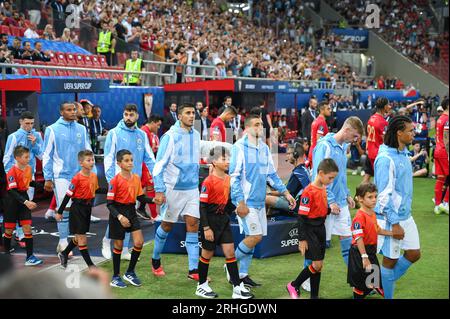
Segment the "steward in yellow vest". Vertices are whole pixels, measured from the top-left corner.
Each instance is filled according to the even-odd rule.
[[[126,60],[125,70],[127,71],[131,71],[138,72],[142,70],[142,59],[138,58],[138,53],[136,50],[132,50],[134,51],[131,51],[131,59]],[[133,73],[131,74],[124,74],[122,84],[126,84],[132,86],[136,86],[141,84],[141,76],[137,73]]]
[[[99,36],[97,46],[97,53],[105,56],[108,65],[110,66],[113,64],[112,61],[112,56],[115,52],[115,47],[116,41],[112,33],[108,28],[108,24],[104,22],[102,24],[102,29],[99,33]]]

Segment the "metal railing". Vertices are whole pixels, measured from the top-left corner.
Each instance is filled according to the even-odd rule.
[[[165,62],[151,61],[146,60],[145,63],[152,65],[170,67],[171,73],[148,71],[142,71],[138,72],[121,70],[107,69],[89,68],[58,66],[53,66],[26,64],[6,63],[0,63],[0,67],[2,74],[2,79],[6,79],[6,68],[17,69],[26,69],[29,77],[33,76],[33,70],[42,69],[50,71],[52,76],[57,76],[57,70],[61,71],[84,72],[93,73],[95,78],[98,73],[105,73],[109,75],[110,83],[114,83],[114,74],[139,74],[142,80],[140,85],[158,85],[164,81],[167,83],[175,83],[177,75],[174,71],[177,66],[183,67],[182,78],[184,83],[189,78],[195,79],[212,80],[224,79],[243,80],[270,81],[274,81],[274,79],[266,78],[260,78],[229,76],[222,77],[215,74],[215,67],[211,66],[191,65],[183,65]],[[337,82],[334,86],[332,82],[322,81],[300,80],[286,80],[287,82],[299,84],[299,86],[320,89],[345,89],[352,87],[344,82]],[[201,69],[202,74],[185,74],[188,67]],[[205,74],[207,69],[212,70],[213,74]]]
[[[113,69],[85,68],[80,67],[64,66],[53,66],[39,65],[27,64],[5,63],[0,63],[0,67],[2,74],[2,80],[6,79],[6,68],[15,69],[26,69],[29,77],[33,76],[33,70],[41,69],[50,71],[53,76],[58,76],[56,71],[65,71],[94,73],[94,78],[98,74],[105,73],[109,75],[110,83],[114,83],[114,74],[122,74],[126,75],[130,74],[139,74],[141,77],[141,85],[154,85],[157,79],[162,77],[173,76],[170,74],[156,72],[142,71],[138,72]]]

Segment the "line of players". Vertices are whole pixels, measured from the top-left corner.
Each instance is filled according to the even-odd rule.
[[[198,162],[192,154],[192,149],[198,149],[195,144],[196,140],[196,131],[192,130],[194,111],[193,106],[185,105],[179,109],[179,122],[163,138],[161,142],[161,146],[164,151],[158,154],[155,171],[150,163],[149,168],[154,173],[156,190],[155,202],[160,204],[166,202],[162,209],[164,218],[162,225],[158,228],[155,240],[155,248],[152,260],[152,269],[155,275],[160,276],[165,274],[160,262],[160,255],[172,223],[178,219],[178,215],[184,216],[187,223],[187,236],[186,240],[189,259],[189,278],[201,280],[196,293],[201,294],[202,290],[206,294],[212,293],[206,281],[202,281],[205,274],[199,275],[199,270],[204,268],[209,262],[209,258],[202,255],[198,268],[196,268],[198,251],[195,228],[198,227],[199,216],[194,213],[199,211],[198,206],[198,200],[194,201],[193,198],[204,198],[209,196],[204,192],[201,195],[195,194],[198,182],[198,173],[196,183],[190,183],[195,181],[195,177],[192,172],[198,172]],[[236,251],[236,256],[240,262],[240,277],[247,286],[257,286],[257,284],[248,277],[248,269],[254,248],[265,234],[266,226],[264,223],[265,219],[264,202],[265,193],[261,193],[256,185],[264,179],[271,181],[274,187],[289,198],[290,204],[295,206],[295,202],[277,177],[272,163],[267,158],[266,166],[268,167],[267,176],[258,172],[252,176],[248,169],[244,166],[249,163],[246,163],[245,158],[252,150],[262,151],[254,145],[258,145],[259,128],[255,127],[253,131],[256,138],[252,143],[245,139],[253,135],[248,133],[241,143],[237,143],[233,148],[231,173],[236,169],[239,173],[234,175],[234,186],[235,192],[231,191],[231,197],[236,206],[240,224],[244,229],[247,236],[239,245]],[[142,248],[142,241],[140,237],[135,238],[133,233],[134,246],[129,271],[124,275],[124,279],[133,284],[140,285],[140,281],[134,273],[134,267],[138,254]],[[336,217],[334,222],[329,222],[328,228],[333,230],[326,233],[331,234],[337,229],[337,234],[341,236],[341,243],[343,258],[347,259],[349,248],[349,237],[342,233],[339,229],[341,222]],[[125,210],[124,214],[118,213],[114,214],[111,210],[114,206],[109,204],[110,199],[108,195],[108,207],[111,211],[111,215],[117,226],[117,220],[121,226],[131,230],[131,220],[134,218],[128,218]],[[77,236],[76,241],[72,241],[60,254],[62,264],[67,264],[67,258],[66,254],[77,245],[81,250],[86,250],[85,239]],[[124,120],[122,124],[125,124],[129,130],[133,130],[137,119],[137,109],[130,108],[126,108],[124,114]],[[332,221],[333,216],[341,217],[342,220],[349,219],[349,213],[341,214],[341,208],[338,202],[328,199],[328,201],[333,215],[326,219]],[[117,238],[117,231],[109,231],[109,234],[113,233],[114,247],[113,261],[117,259],[116,255],[122,248],[120,244],[116,244],[117,239],[119,243],[124,238]],[[344,140],[340,143],[328,144],[322,158],[333,157],[335,156],[330,154],[331,150],[330,146],[337,146],[342,148],[343,144],[348,141]],[[342,203],[345,212],[349,211],[345,204],[349,204],[351,208],[354,204],[349,196],[339,199]],[[142,195],[136,186],[136,193],[131,196],[129,201],[121,204],[125,205],[130,205],[137,200],[135,197]],[[116,272],[111,284],[117,286],[125,286]],[[73,181],[68,187],[67,196],[73,196],[77,181]],[[141,144],[141,149],[137,148],[138,151],[146,151],[151,158],[151,153],[147,149],[148,142],[143,134],[145,142]],[[126,112],[133,113],[136,117],[135,121],[127,121],[125,114]],[[186,163],[180,158],[175,160],[170,156],[178,150],[178,155],[185,156]],[[91,198],[81,198],[82,201],[88,201],[77,204],[89,207]],[[68,198],[65,198],[60,206],[59,212],[63,212],[65,204],[68,204]],[[251,118],[249,118],[249,122],[246,121],[246,129],[250,132],[252,131]],[[73,105],[65,103],[61,107],[61,112],[63,116],[67,106]],[[96,195],[92,191],[95,187],[89,184],[89,188],[91,192],[82,192],[82,194],[91,194]],[[205,241],[209,229],[206,227],[202,233]],[[29,200],[23,201],[28,208],[33,208]],[[448,107],[445,109],[447,118],[446,125],[447,133],[448,131]],[[167,192],[172,192],[168,197],[175,200],[166,201]],[[345,166],[338,162],[341,171],[345,171]],[[334,143],[339,140],[339,131],[334,138]],[[82,174],[84,168],[82,164],[85,158],[79,158],[82,168]],[[10,223],[8,230],[5,234],[6,239],[10,232],[11,227]],[[122,170],[118,176],[124,172],[119,160],[116,161]],[[230,270],[227,262],[227,268],[231,277],[235,277],[230,274],[235,272]],[[21,224],[26,225],[29,219],[23,219]],[[26,153],[22,150],[21,154],[17,154],[18,159]],[[87,265],[93,264],[89,259],[85,258]],[[30,235],[27,228],[26,238],[30,239]],[[71,233],[79,235],[75,230],[71,228]],[[27,250],[27,261],[33,254],[29,255]],[[91,159],[93,164],[93,156],[84,156]],[[128,217],[132,216],[131,209],[129,210]],[[183,149],[186,145],[189,145],[188,150]],[[314,163],[320,162],[318,156]],[[244,286],[240,291],[245,294]],[[15,185],[11,184],[9,188],[13,189]],[[338,191],[337,197],[343,197]],[[140,198],[145,201],[151,201],[149,198],[145,199]],[[253,122],[260,122],[255,117]],[[333,193],[328,190],[328,197]],[[243,185],[247,188],[245,190],[241,189]],[[18,161],[17,167],[22,167]],[[135,165],[130,172],[136,167],[141,165]],[[264,153],[265,148],[263,144],[262,149]],[[189,163],[189,159],[191,162],[187,166],[183,164]],[[28,174],[24,181],[29,179]],[[207,238],[212,239],[209,233]],[[326,145],[326,143],[321,143],[318,145]],[[116,269],[116,262],[114,262],[114,268]],[[88,219],[84,224],[89,224]],[[393,224],[393,228],[396,228],[396,224]],[[227,259],[233,260],[233,256]],[[236,280],[230,279],[236,284]],[[256,127],[261,124],[255,123]],[[129,155],[134,155],[131,151]],[[196,169],[192,165],[197,165]],[[84,173],[84,177],[89,176]],[[128,185],[128,189],[133,188]],[[76,137],[80,138],[78,133]],[[331,134],[329,139],[333,138]],[[32,250],[32,241],[30,247]],[[270,158],[269,152],[267,157]],[[82,251],[83,258],[85,256]]]

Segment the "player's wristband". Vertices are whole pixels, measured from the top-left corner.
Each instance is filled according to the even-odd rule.
[[[361,254],[361,258],[368,258],[368,255],[366,254]]]

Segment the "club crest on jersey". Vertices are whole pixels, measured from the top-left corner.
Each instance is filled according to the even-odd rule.
[[[74,190],[75,186],[72,184],[70,184],[69,189],[70,190]]]
[[[113,185],[110,185],[109,188],[109,190],[113,190]]]
[[[9,177],[9,182],[13,182],[14,181],[14,177],[12,176]]]
[[[354,227],[355,230],[360,229],[361,229],[361,227],[360,223],[356,222],[355,222],[353,227]]]
[[[207,189],[206,186],[203,185],[201,191],[201,193],[205,193]]]
[[[138,144],[142,144],[142,140],[139,138],[138,137],[137,142]]]
[[[308,205],[310,201],[311,200],[307,197],[302,197],[301,202],[303,205]]]

